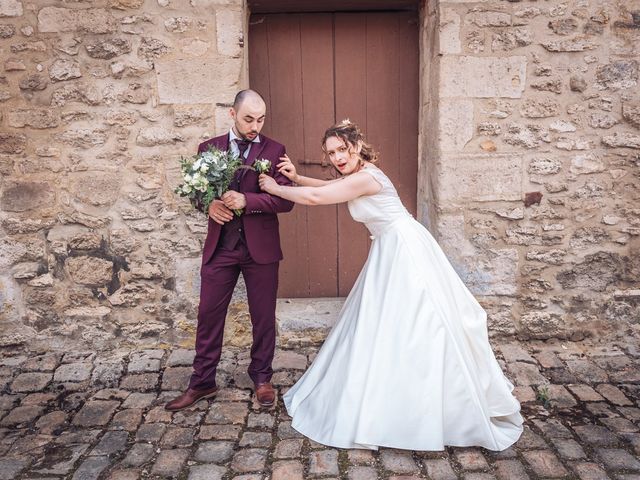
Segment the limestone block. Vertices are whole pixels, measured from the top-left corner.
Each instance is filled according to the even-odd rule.
[[[140,8],[143,4],[145,0],[109,0],[108,7],[121,10],[134,9]]]
[[[98,8],[80,9],[71,9],[55,7],[43,7],[38,14],[38,30],[42,33],[73,32],[80,31],[97,34],[112,33],[116,30],[117,26],[116,19],[105,9]]]
[[[583,288],[601,292],[605,290],[607,286],[614,283],[618,280],[623,269],[623,262],[619,255],[611,252],[602,251],[597,253],[586,256],[583,261],[561,272],[557,275],[557,279],[564,289],[575,288]]]
[[[42,208],[50,207],[55,201],[55,193],[50,183],[27,181],[20,181],[4,185],[0,199],[0,206],[4,211],[13,212],[22,212]]]
[[[188,17],[170,17],[164,21],[164,25],[166,30],[173,33],[183,33],[190,29],[193,24],[193,20]]]
[[[117,173],[99,172],[83,172],[73,174],[70,184],[70,189],[74,196],[77,200],[86,204],[101,207],[112,205],[118,198],[120,191],[122,179],[121,175]]]
[[[40,74],[32,74],[26,76],[21,79],[19,83],[19,87],[21,90],[34,91],[44,90],[48,86],[48,81],[44,75]]]
[[[511,16],[509,13],[489,11],[475,11],[477,12],[472,12],[467,15],[465,21],[466,24],[472,24],[482,28],[485,27],[507,27],[511,25]]]
[[[7,119],[10,126],[15,128],[30,127],[38,129],[56,128],[59,124],[59,116],[57,112],[52,109],[41,108],[39,109],[18,109],[7,111]]]
[[[10,38],[15,35],[16,30],[14,26],[12,25],[7,24],[3,24],[1,25],[0,26],[0,38]]]
[[[219,54],[234,57],[240,56],[242,52],[241,43],[243,40],[243,10],[237,10],[225,9],[216,11],[216,20],[217,48]]]
[[[22,1],[18,0],[0,0],[0,18],[5,17],[17,17],[23,15],[23,5]]]
[[[154,38],[147,37],[143,37],[138,50],[138,56],[149,59],[154,59],[162,56],[169,52],[170,48],[166,43],[161,40]],[[182,72],[185,74],[189,74],[189,72]]]
[[[623,118],[630,124],[639,129],[640,129],[640,103],[624,103],[622,108]]]
[[[550,98],[535,99],[529,98],[520,106],[520,113],[523,117],[530,118],[544,118],[556,116],[560,114],[560,104],[556,101]]]
[[[442,99],[440,103],[439,118],[439,137],[440,147],[442,151],[461,151],[468,142],[472,139],[474,132],[473,124],[474,114],[474,110],[473,101],[464,99]]]
[[[82,75],[79,64],[73,60],[61,59],[57,59],[49,68],[49,76],[54,81],[63,81],[81,77]]]
[[[510,249],[488,250],[484,254],[475,256],[467,259],[467,263],[468,267],[462,275],[463,280],[472,293],[476,295],[515,295],[517,291],[518,253],[517,249]]]
[[[607,113],[599,112],[594,112],[589,115],[588,122],[589,126],[593,128],[608,129],[614,126],[619,123],[619,119],[615,116]]]
[[[216,57],[200,57],[196,59],[177,59],[169,62],[157,61],[155,65],[156,69],[159,100],[159,104],[191,104],[198,103],[223,104],[231,102],[237,90],[242,63],[240,58]]]
[[[188,125],[199,124],[213,116],[210,105],[176,105],[173,110],[174,112],[174,126],[179,127],[183,127]]]
[[[78,257],[71,257],[66,260],[66,266],[71,277],[74,282],[80,284],[90,286],[103,286],[111,282],[113,271],[113,262],[96,257],[84,256]]]
[[[624,133],[616,132],[610,136],[606,136],[602,138],[602,144],[612,147],[623,147],[636,149],[640,149],[640,135],[636,135],[631,133],[623,132]]]
[[[597,155],[593,153],[587,153],[578,155],[572,158],[570,172],[576,174],[588,174],[602,172],[605,170],[605,165],[602,159]]]
[[[160,145],[173,144],[176,142],[181,142],[185,139],[177,132],[154,126],[155,127],[144,128],[140,130],[136,139],[136,144],[142,146],[147,146],[147,147]]]
[[[450,202],[481,201],[516,201],[522,199],[522,156],[518,154],[460,154],[456,155],[444,155],[442,160],[441,171],[438,179],[440,187],[439,195],[443,204]]]
[[[598,47],[598,45],[585,36],[578,36],[571,39],[550,41],[541,43],[545,49],[551,52],[581,52],[587,50],[592,50]]]
[[[233,121],[230,115],[230,107],[224,107],[216,106],[215,111],[215,129],[216,135],[219,135],[229,131],[233,124]]]
[[[77,129],[70,129],[55,135],[56,139],[68,145],[76,147],[88,149],[96,146],[103,145],[107,140],[107,136],[104,130],[100,129],[79,128]]]
[[[596,77],[598,86],[603,89],[611,89],[613,90],[631,88],[637,85],[639,73],[639,65],[637,60],[617,60],[606,65],[596,68]]]
[[[104,59],[109,59],[131,52],[131,43],[128,39],[114,37],[116,38],[101,40],[85,45],[88,55],[93,58]]]
[[[512,29],[506,29],[497,33],[493,33],[492,38],[492,51],[496,52],[503,51],[508,51],[527,46],[531,44],[534,38],[532,32],[526,28],[516,28]]]
[[[556,313],[541,311],[534,311],[523,314],[520,319],[520,322],[524,333],[534,338],[540,339],[544,339],[556,337],[563,332],[565,326],[565,322],[562,316]]]
[[[446,8],[441,8],[440,13],[439,36],[439,48],[441,54],[461,54],[460,30],[461,21],[460,16],[454,9]]]
[[[525,88],[527,59],[523,56],[503,57],[505,58],[494,57],[446,56],[441,59],[440,84],[441,97],[463,97],[486,98],[497,97],[520,98]]]

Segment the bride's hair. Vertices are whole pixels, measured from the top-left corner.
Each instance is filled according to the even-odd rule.
[[[360,144],[361,148],[359,155],[363,160],[374,164],[378,158],[378,154],[369,143],[366,142],[364,136],[358,126],[347,118],[329,128],[325,132],[322,141],[322,145],[323,153],[325,150],[325,144],[328,138],[332,137],[336,137],[344,141],[346,145],[349,149],[350,153],[355,153],[357,145]]]

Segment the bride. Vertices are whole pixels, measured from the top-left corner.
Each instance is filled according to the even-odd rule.
[[[322,205],[346,202],[354,220],[365,224],[374,239],[368,257],[331,331],[313,363],[298,382],[283,396],[294,429],[319,443],[340,448],[376,449],[380,446],[414,450],[443,450],[445,446],[480,446],[492,450],[504,450],[517,441],[523,431],[520,405],[512,394],[513,386],[503,374],[489,343],[485,312],[462,282],[429,232],[408,213],[389,178],[374,164],[377,156],[356,125],[346,120],[326,130],[322,142],[324,153],[343,177],[327,181],[300,176],[287,156],[278,166],[279,171],[300,186],[282,186],[266,175],[260,175],[260,186],[266,192],[304,205]]]

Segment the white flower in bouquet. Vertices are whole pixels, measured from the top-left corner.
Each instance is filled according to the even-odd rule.
[[[175,193],[184,197],[188,197],[194,206],[206,213],[213,200],[222,196],[227,190],[236,172],[242,165],[241,160],[231,152],[222,150],[213,147],[208,150],[190,158],[181,158],[181,168],[183,183],[175,189]],[[242,212],[235,212],[239,215]]]

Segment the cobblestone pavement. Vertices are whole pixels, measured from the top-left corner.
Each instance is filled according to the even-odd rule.
[[[509,377],[515,382],[526,420],[526,430],[517,445],[499,454],[479,448],[449,448],[442,452],[414,452],[382,448],[379,452],[327,448],[302,437],[292,429],[281,400],[272,410],[261,410],[252,398],[246,373],[247,350],[225,348],[218,381],[224,387],[216,399],[203,401],[186,411],[170,414],[162,406],[187,385],[193,352],[179,349],[171,351],[156,349],[109,353],[81,352],[3,355],[0,360],[0,479],[124,479],[171,478],[197,480],[290,480],[311,478],[360,480],[377,479],[464,479],[469,480],[558,478],[640,480],[640,344],[636,338],[625,342],[602,345],[586,343],[494,343],[495,350]],[[317,350],[307,349],[277,351],[274,380],[281,394],[300,377]]]

